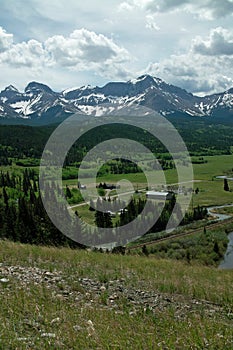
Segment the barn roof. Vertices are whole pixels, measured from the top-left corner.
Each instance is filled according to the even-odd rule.
[[[160,191],[162,192],[158,191],[147,191],[146,193],[147,195],[162,196],[166,196],[171,192],[166,192],[164,191],[165,192]]]

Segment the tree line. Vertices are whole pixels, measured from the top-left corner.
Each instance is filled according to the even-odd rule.
[[[38,186],[38,176],[33,169],[25,169],[21,175],[0,171],[0,239],[7,239],[24,243],[76,247],[81,245],[68,238],[55,227],[48,216],[45,210],[42,202],[40,190]],[[95,210],[95,223],[97,227],[108,228],[114,228],[117,241],[118,228],[132,222],[134,223],[122,233],[122,242],[124,242],[124,237],[131,239],[135,237],[135,232],[143,232],[145,220],[151,228],[148,232],[157,232],[165,229],[173,211],[176,201],[175,195],[171,200],[166,202],[162,211],[159,214],[159,206],[152,201],[148,202],[147,214],[142,212],[146,204],[146,199],[138,196],[131,199],[128,205],[120,200],[113,200],[109,199],[105,200],[98,199],[95,204],[92,200],[90,204],[90,210]],[[80,237],[85,238],[86,242],[91,244],[100,242],[104,240],[108,241],[109,237],[101,236],[107,233],[99,231],[95,227],[86,229],[85,224],[80,230]],[[180,224],[186,224],[192,221],[202,219],[208,214],[205,208],[198,207],[191,211],[186,213]],[[56,199],[56,195],[60,190],[54,182],[46,184],[49,198],[53,203]],[[176,206],[176,211],[173,216],[174,224],[180,219],[182,214],[179,206]],[[64,191],[64,196],[69,197],[70,194],[67,186]],[[155,224],[152,223],[156,214],[159,218]],[[68,215],[68,209],[64,205],[64,215]],[[140,218],[135,223],[132,221],[136,218]],[[118,211],[119,215],[113,215]]]
[[[176,226],[177,222],[180,222],[180,225],[185,225],[194,221],[203,219],[207,216],[208,212],[206,208],[198,206],[187,212],[183,216],[180,205],[176,203],[176,198],[174,194],[170,201],[166,201],[161,211],[159,207],[161,205],[152,200],[148,200],[140,197],[133,197],[126,207],[125,203],[115,199],[111,201],[111,198],[105,199],[98,199],[95,204],[92,200],[90,203],[90,210],[95,211],[95,222],[97,227],[117,227],[126,225],[139,217],[139,221],[135,225],[135,232],[138,232],[138,226],[143,225],[143,220],[154,222],[154,217],[159,217],[155,224],[152,224],[150,230],[146,233],[152,233],[165,230],[169,221],[171,225]],[[143,210],[145,206],[147,202],[147,207],[146,214],[142,214]],[[115,218],[115,214],[118,209],[117,218],[113,221],[113,217]],[[129,236],[133,236],[136,234],[132,231]]]
[[[16,175],[1,171],[0,176],[0,238],[24,243],[61,246],[80,247],[80,246],[65,236],[53,225],[44,208],[41,198],[40,191],[38,187],[38,180],[35,171],[30,169],[25,169],[22,175]]]

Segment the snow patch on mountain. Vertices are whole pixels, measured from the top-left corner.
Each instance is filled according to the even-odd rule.
[[[220,105],[224,105],[224,103],[227,107],[231,108],[233,105],[233,94],[231,93],[225,93],[222,99],[222,103],[221,101]]]
[[[71,87],[73,88],[64,89],[66,90],[62,91],[62,95],[64,95],[64,96],[68,94],[70,92],[74,91],[79,90],[79,87]]]
[[[143,75],[135,79],[124,82],[110,82],[102,87],[92,87],[89,85],[67,89],[61,92],[54,92],[51,88],[44,84],[32,82],[27,85],[24,92],[19,92],[12,84],[0,92],[1,116],[9,118],[29,118],[33,119],[45,116],[53,121],[54,118],[60,117],[64,118],[72,113],[80,113],[88,115],[99,116],[116,113],[117,116],[121,113],[128,113],[131,108],[137,106],[132,112],[148,114],[148,110],[158,112],[165,116],[181,112],[189,116],[213,116],[220,111],[222,113],[226,110],[233,113],[233,88],[222,93],[204,97],[198,97],[193,95],[185,90],[167,83],[158,78],[147,75]]]
[[[11,103],[11,107],[15,109],[19,114],[24,114],[22,115],[26,116],[30,114],[34,112],[30,109],[29,103],[31,102],[25,101],[19,101],[17,102],[16,102],[12,104]]]

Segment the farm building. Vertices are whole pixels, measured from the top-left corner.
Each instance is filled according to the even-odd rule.
[[[153,191],[149,191],[146,193],[146,197],[149,199],[158,200],[171,200],[173,196],[173,192],[165,192]]]

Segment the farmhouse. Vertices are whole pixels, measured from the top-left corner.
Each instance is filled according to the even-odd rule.
[[[146,197],[149,199],[158,200],[171,200],[173,195],[173,192],[165,192],[153,191],[149,191],[146,193]]]

